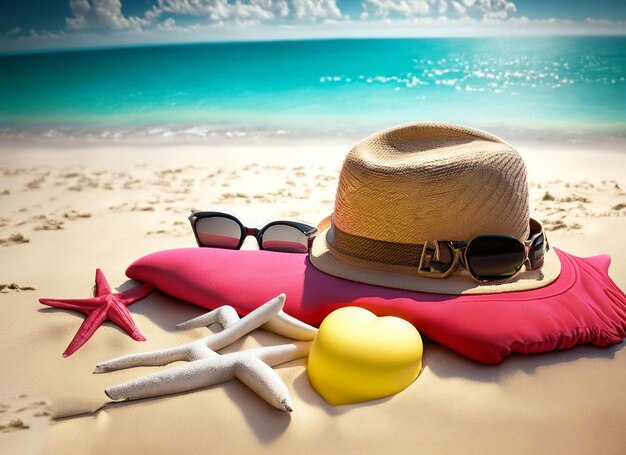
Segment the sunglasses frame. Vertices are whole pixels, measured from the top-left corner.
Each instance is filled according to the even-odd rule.
[[[530,270],[535,270],[543,266],[545,254],[550,248],[546,234],[541,223],[531,218],[529,223],[532,236],[523,242],[514,237],[497,234],[486,234],[477,236],[469,241],[429,241],[424,244],[418,268],[418,276],[432,277],[437,278],[445,278],[455,271],[459,263],[468,271],[474,280],[481,283],[488,283],[500,281],[505,281],[509,279],[519,272],[524,265]],[[524,250],[524,258],[511,275],[502,277],[488,277],[478,276],[473,272],[469,266],[467,255],[468,248],[475,240],[485,238],[508,239],[514,240],[523,246]],[[434,272],[422,269],[427,265],[429,269],[433,259],[439,257],[439,250],[442,245],[447,247],[453,253],[453,258],[452,262],[447,270],[443,272]],[[543,237],[544,250],[540,258],[535,261],[530,257],[531,247],[539,237]]]
[[[228,219],[234,221],[240,228],[241,235],[237,247],[231,249],[239,250],[248,236],[253,236],[256,240],[261,250],[264,250],[263,245],[263,235],[269,227],[280,225],[284,225],[296,228],[300,231],[307,237],[308,243],[307,248],[310,250],[318,228],[313,226],[298,222],[283,220],[272,221],[259,229],[246,227],[239,219],[234,216],[227,213],[214,211],[203,211],[201,212],[194,212],[188,217],[197,243],[199,247],[208,247],[201,244],[196,227],[197,222],[202,219],[219,217]]]

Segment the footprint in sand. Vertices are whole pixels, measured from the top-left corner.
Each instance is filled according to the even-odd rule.
[[[50,408],[47,402],[42,400],[32,401],[29,403],[23,403],[28,398],[27,395],[20,395],[12,406],[5,403],[0,403],[0,415],[7,421],[0,423],[0,432],[5,433],[16,431],[29,429],[30,425],[25,420],[28,416],[24,414],[30,413],[32,417],[51,417],[52,413]]]
[[[131,180],[127,180],[123,185],[123,188],[129,190],[136,189],[137,187],[141,182],[140,180],[136,179],[129,179]]]
[[[543,223],[545,229],[549,231],[566,230],[575,230],[582,229],[582,225],[578,223],[574,223],[568,224],[561,219],[558,220],[542,220],[542,225]]]
[[[286,168],[284,166],[276,165],[267,165],[262,167],[264,168],[263,169],[267,170],[284,171]]]
[[[1,171],[3,176],[10,177],[16,176],[21,174],[23,171],[22,169],[10,168],[2,168]]]
[[[3,433],[12,432],[10,431],[24,430],[30,428],[29,425],[25,424],[20,418],[14,418],[16,419],[12,419],[9,423],[5,424],[0,424],[0,429]]]
[[[29,190],[36,190],[40,189],[41,183],[42,185],[45,181],[45,177],[42,176],[30,181],[25,184],[25,188]]]
[[[591,200],[585,196],[573,194],[573,195],[568,196],[564,197],[558,199],[558,202],[570,203],[577,202],[586,204],[591,203]]]
[[[220,199],[223,201],[235,199],[243,199],[245,200],[250,198],[247,194],[240,192],[236,192],[238,193],[224,193],[222,194]]]
[[[188,228],[188,223],[178,220],[170,223],[170,227],[166,227],[161,229],[156,230],[147,232],[146,235],[149,236],[180,237],[190,235],[190,231]],[[159,224],[164,225],[168,223],[166,220],[162,220]]]
[[[10,237],[0,238],[0,246],[8,246],[30,242],[30,240],[26,238],[20,233],[14,233],[9,236]]]
[[[605,180],[593,182],[584,180],[576,182],[548,181],[541,185],[530,182],[528,187],[544,190],[535,200],[535,211],[543,221],[548,229],[555,230],[568,230],[581,229],[585,219],[621,216],[626,215],[626,204],[623,200],[625,194],[617,182],[613,180]]]
[[[83,175],[75,182],[70,186],[69,185],[67,189],[71,191],[82,191],[87,188],[97,188],[100,186],[99,182],[95,180]]]
[[[191,190],[186,186],[173,190],[172,193],[175,194],[190,194],[191,192]]]
[[[626,208],[626,203],[620,203],[615,205],[614,206],[610,208],[615,211],[620,211]]]
[[[74,209],[69,212],[64,213],[62,216],[66,219],[71,221],[79,219],[91,218],[92,214],[88,212],[80,212]]]
[[[120,212],[127,208],[129,204],[125,202],[124,203],[116,204],[118,205],[109,206],[109,210],[111,210],[115,212]]]
[[[45,215],[32,216],[29,220],[19,222],[14,226],[22,226],[31,223],[37,224],[33,229],[38,231],[63,230],[65,221],[74,221],[76,220],[89,218],[93,215],[88,212],[83,212],[73,209],[60,215],[65,219],[63,220],[49,218]],[[0,228],[2,223],[0,221]],[[24,210],[20,210],[21,213]]]
[[[130,211],[137,212],[137,211],[142,212],[156,211],[155,210],[155,208],[151,206],[146,206],[136,205],[130,209]]]
[[[46,231],[59,230],[64,229],[64,221],[60,220],[50,219],[43,215],[36,218],[42,223],[32,229],[39,231],[41,230]]]
[[[225,172],[224,169],[220,168],[217,169],[217,170],[205,176],[202,180],[213,179],[219,176]]]
[[[107,173],[107,171],[101,170],[88,172],[81,168],[77,169],[79,170],[74,169],[74,170],[69,169],[56,175],[56,178],[63,182],[68,183],[69,180],[75,180],[74,184],[78,186],[98,187],[100,178]]]
[[[253,194],[255,195],[251,195],[251,198],[257,200],[255,201],[267,203],[271,202],[271,200],[267,195],[263,194]]]
[[[82,174],[78,172],[73,172],[70,171],[62,173],[58,175],[56,177],[64,180],[77,178],[81,176]]]
[[[13,292],[32,291],[37,290],[33,287],[29,286],[21,286],[15,283],[10,283],[12,284],[0,284],[0,293],[7,294],[5,293]]]
[[[154,231],[150,231],[146,232],[146,236],[166,236],[168,233],[169,232],[163,229],[161,229]]]

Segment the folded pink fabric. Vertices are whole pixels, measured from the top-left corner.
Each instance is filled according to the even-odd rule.
[[[626,335],[626,296],[608,276],[610,257],[605,255],[588,258],[579,258],[557,249],[562,266],[561,274],[556,281],[543,288],[521,292],[466,296],[440,295],[386,288],[353,282],[325,274],[311,265],[306,255],[260,251],[242,251],[206,248],[189,248],[157,252],[139,259],[129,266],[126,273],[129,278],[150,283],[167,294],[209,309],[231,304],[242,316],[283,291],[287,297],[284,309],[288,314],[316,326],[332,311],[342,306],[360,306],[380,315],[395,315],[413,323],[423,335],[475,360],[495,365],[512,353],[535,353],[567,348],[584,343],[604,346],[620,343]]]

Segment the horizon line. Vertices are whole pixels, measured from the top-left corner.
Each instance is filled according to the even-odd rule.
[[[582,34],[578,33],[540,34],[534,33],[510,35],[504,34],[474,35],[412,36],[354,36],[282,38],[268,38],[252,39],[248,38],[236,39],[204,39],[185,41],[130,43],[95,45],[81,45],[53,48],[41,48],[6,50],[0,50],[0,58],[11,56],[47,54],[79,52],[102,51],[120,49],[133,49],[167,47],[194,45],[221,44],[225,45],[232,44],[261,43],[329,41],[351,41],[382,40],[431,40],[464,39],[472,40],[505,38],[514,39],[579,38],[626,38],[626,31],[622,33],[612,33]]]

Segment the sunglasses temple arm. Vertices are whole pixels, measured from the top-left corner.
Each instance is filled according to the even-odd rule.
[[[196,226],[195,223],[197,219],[195,213],[192,213],[188,218],[189,222],[190,222],[193,234],[197,244],[200,247],[202,247],[199,237],[196,230]]]

